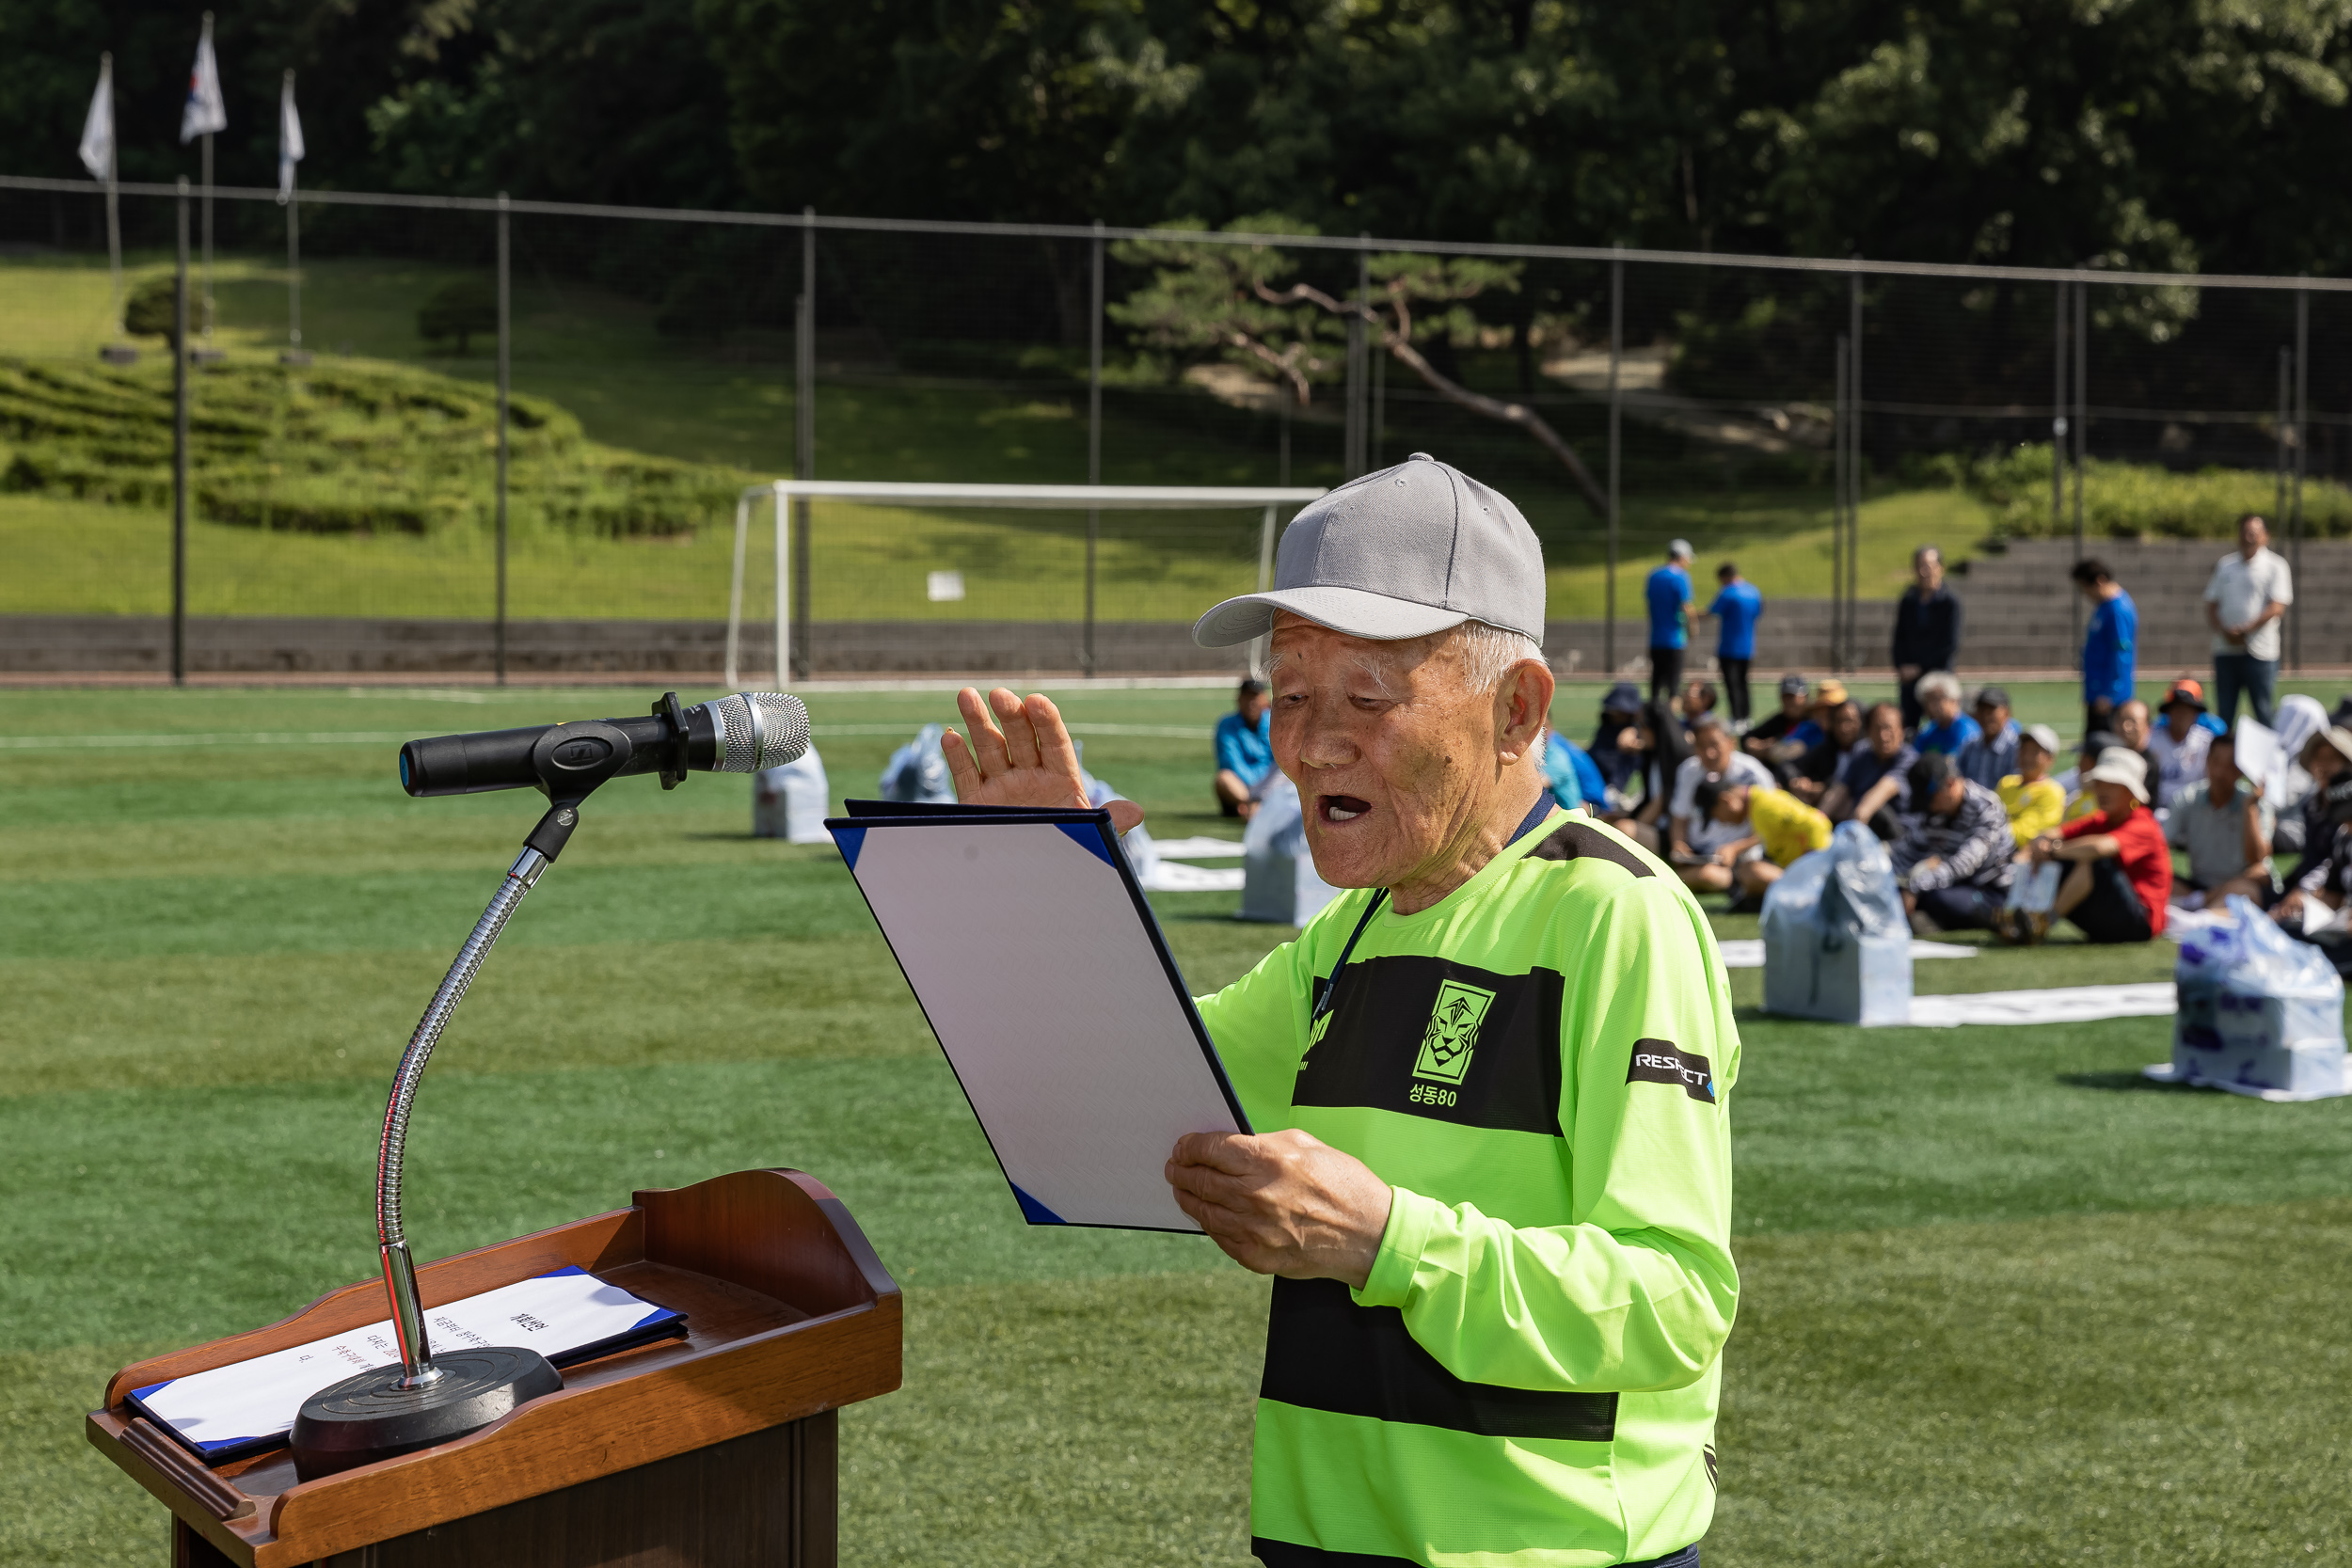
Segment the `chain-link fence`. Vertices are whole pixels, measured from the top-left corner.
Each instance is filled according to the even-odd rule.
[[[0,180],[0,673],[512,676],[717,673],[723,659],[737,495],[771,477],[963,483],[1324,486],[1427,450],[1513,495],[1546,542],[1554,661],[1584,674],[1627,668],[1643,656],[1642,581],[1673,536],[1697,546],[1701,579],[1728,559],[1767,594],[1760,662],[1811,668],[1878,666],[1914,547],[1936,543],[1963,573],[1970,668],[2066,666],[2077,624],[2063,568],[2081,552],[2107,556],[2141,601],[2145,664],[2203,662],[2198,593],[2241,511],[2264,511],[2304,574],[2289,650],[2306,665],[2352,662],[2346,425],[2352,382],[2352,295],[2339,280],[2224,279],[1263,236],[847,220],[808,214],[668,214],[451,199],[215,191],[206,266],[202,193],[123,186],[120,303],[110,273],[103,194],[80,182]],[[1242,655],[1194,649],[1184,630],[1204,606],[1258,580],[1259,514],[860,507],[816,501],[791,535],[792,664],[799,673],[1231,671]],[[183,212],[190,235],[183,485],[175,480],[173,323]],[[771,555],[745,556],[744,604],[772,603]],[[772,635],[755,608],[740,662],[770,668]]]

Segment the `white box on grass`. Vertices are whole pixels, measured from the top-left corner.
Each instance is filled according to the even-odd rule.
[[[1303,926],[1338,895],[1338,891],[1317,875],[1305,840],[1302,805],[1296,787],[1279,772],[1270,779],[1263,798],[1246,828],[1243,843],[1244,877],[1242,902],[1236,919]]]
[[[2176,965],[2178,999],[2170,1061],[2144,1069],[2151,1079],[2218,1088],[2269,1101],[2299,1101],[2340,1096],[2347,1093],[2343,981],[2323,951],[2287,934],[2242,896],[2231,897],[2226,923],[2199,929],[2183,942]]]

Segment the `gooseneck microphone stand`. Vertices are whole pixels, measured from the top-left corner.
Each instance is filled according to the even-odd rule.
[[[807,744],[807,718],[795,701],[770,694],[738,695],[692,709],[695,726],[671,692],[653,710],[655,723],[641,720],[564,723],[532,731],[411,743],[404,752],[404,780],[413,795],[536,784],[551,802],[469,936],[416,1027],[396,1069],[381,1131],[375,1193],[377,1241],[399,1360],[334,1384],[304,1402],[291,1439],[298,1474],[308,1479],[454,1439],[496,1420],[521,1403],[562,1387],[561,1374],[536,1352],[520,1348],[467,1346],[435,1358],[401,1213],[405,1153],[413,1101],[433,1051],[505,925],[571,837],[581,802],[599,785],[623,773],[657,771],[665,790],[681,782],[690,766],[737,772],[798,756]],[[446,765],[470,743],[508,770],[485,783],[481,771],[442,787],[408,776],[409,754],[421,746],[444,749],[421,757]],[[783,703],[799,711],[797,733],[771,734]]]

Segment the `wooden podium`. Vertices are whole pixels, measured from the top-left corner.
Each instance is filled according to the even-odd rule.
[[[137,1363],[116,1374],[86,1425],[89,1441],[170,1509],[173,1568],[283,1568],[314,1563],[342,1568],[583,1568],[611,1563],[830,1566],[836,1560],[836,1408],[896,1389],[901,1379],[901,1296],[844,1206],[812,1177],[790,1170],[752,1170],[678,1189],[635,1193],[631,1207],[445,1259],[418,1270],[422,1301],[432,1307],[573,1264],[687,1316],[688,1335],[565,1369],[563,1387],[456,1441],[302,1483],[283,1449],[209,1468],[127,1404],[128,1391],[383,1320],[388,1307],[380,1279],[338,1290],[278,1324]]]

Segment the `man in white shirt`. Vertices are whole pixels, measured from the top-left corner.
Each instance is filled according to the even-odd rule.
[[[2262,517],[2249,513],[2238,521],[2239,549],[2218,561],[2204,594],[2206,617],[2215,633],[2216,716],[2225,728],[2234,723],[2240,691],[2249,697],[2254,720],[2267,727],[2272,723],[2274,689],[2280,651],[2280,620],[2294,598],[2291,569],[2283,559],[2266,548],[2267,528]]]
[[[1743,854],[1737,847],[1749,839],[1749,830],[1740,822],[1724,823],[1695,808],[1697,785],[1708,780],[1771,788],[1778,780],[1761,761],[1740,751],[1732,736],[1716,716],[1708,712],[1694,721],[1691,736],[1694,753],[1677,768],[1670,801],[1669,857],[1684,882],[1696,891],[1724,891],[1733,884],[1734,864]]]

